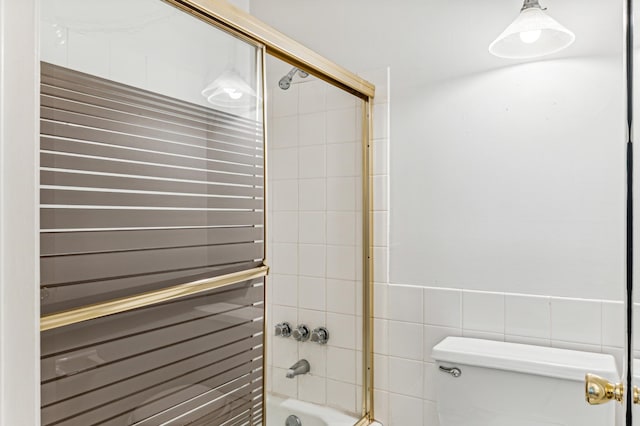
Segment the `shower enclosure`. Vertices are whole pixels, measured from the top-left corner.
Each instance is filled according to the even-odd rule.
[[[266,390],[328,407],[353,424],[367,424],[372,418],[370,223],[369,212],[370,108],[373,86],[229,6],[218,2],[141,0],[122,2],[47,0],[42,2],[40,117],[41,424],[46,425],[246,425],[271,424]],[[273,332],[284,323],[293,329],[289,341]],[[276,56],[290,63],[284,73]]]

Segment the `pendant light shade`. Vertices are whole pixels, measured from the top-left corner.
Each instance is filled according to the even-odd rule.
[[[557,52],[571,45],[575,39],[575,35],[569,30],[545,13],[539,4],[538,0],[525,0],[522,10],[516,20],[503,31],[489,46],[489,52],[498,57],[519,59],[539,57]]]
[[[219,108],[226,109],[247,108],[255,105],[257,96],[255,91],[235,70],[227,70],[218,77],[205,88],[201,92],[208,102],[214,106]]]

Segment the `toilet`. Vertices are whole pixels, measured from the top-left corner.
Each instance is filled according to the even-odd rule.
[[[609,355],[537,346],[458,337],[447,337],[433,348],[432,357],[437,361],[436,382],[437,408],[441,426],[598,426],[615,424],[615,402],[594,406],[589,405],[585,400],[584,374],[592,373],[614,382],[620,380],[613,355]]]

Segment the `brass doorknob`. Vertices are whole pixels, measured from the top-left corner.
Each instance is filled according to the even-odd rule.
[[[587,374],[585,378],[585,396],[588,403],[592,405],[597,405],[605,403],[611,400],[615,400],[619,402],[623,402],[624,390],[624,386],[622,383],[614,384],[610,383],[608,380],[592,374]]]
[[[633,389],[633,403],[636,404],[640,404],[640,389],[636,386],[634,386]]]

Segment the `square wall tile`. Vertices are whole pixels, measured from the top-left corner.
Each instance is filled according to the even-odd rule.
[[[329,346],[341,347],[347,349],[355,349],[356,331],[356,317],[352,315],[347,315],[332,313],[326,313],[326,328],[329,330],[330,336],[328,343]]]
[[[326,108],[325,98],[326,88],[328,84],[313,77],[306,77],[312,79],[303,81],[299,85],[299,110],[300,114],[303,114],[315,112],[324,111]]]
[[[389,227],[388,222],[388,212],[384,211],[373,212],[374,240],[374,246],[380,246],[384,247],[388,246],[388,231]]]
[[[274,118],[272,121],[272,128],[271,137],[269,141],[270,146],[272,149],[285,148],[292,148],[298,146],[298,118],[295,116],[291,116],[285,117]]]
[[[359,129],[356,114],[356,108],[345,108],[347,109],[332,110],[327,112],[326,117],[326,131],[327,143],[330,144],[344,142],[353,142],[358,140]]]
[[[374,353],[379,354],[387,355],[389,350],[388,335],[388,320],[382,319],[374,318]]]
[[[298,244],[282,243],[278,244],[274,243],[271,251],[273,262],[271,266],[272,270],[272,273],[281,274],[297,275],[298,271]]]
[[[323,178],[326,174],[326,149],[324,145],[315,145],[313,146],[304,146],[299,149],[299,174],[300,178]]]
[[[387,283],[381,282],[374,282],[374,290],[373,294],[374,302],[374,314],[373,312],[375,318],[381,318],[385,319],[389,317],[388,312],[388,292],[390,287]]]
[[[273,106],[273,118],[291,115],[297,115],[298,111],[298,89],[297,85],[293,85],[286,91],[276,88],[272,89],[269,93],[271,101],[271,105]]]
[[[327,279],[326,281],[327,303],[327,311],[337,313],[348,314],[352,315],[357,314],[356,307],[356,281]]]
[[[327,165],[326,172],[328,177],[339,177],[356,176],[356,170],[357,162],[360,161],[360,150],[358,149],[360,145],[353,142],[334,144],[327,145]]]
[[[282,336],[274,336],[272,343],[272,357],[271,362],[273,366],[285,369],[287,369],[292,365],[299,360],[297,347],[297,343],[294,339],[281,337]]]
[[[524,295],[513,295],[509,294],[505,296],[505,330],[506,334],[545,339],[550,339],[551,335],[551,299],[548,297]]]
[[[303,211],[324,211],[326,206],[326,183],[324,179],[304,179],[299,181],[299,209]]]
[[[323,278],[304,276],[300,276],[298,284],[298,304],[299,308],[323,311],[326,309],[326,290],[325,279]]]
[[[499,333],[504,333],[505,328],[504,323],[504,310],[505,298],[504,294],[498,293],[478,292],[465,290],[463,293],[463,328],[466,330],[472,330]]]
[[[270,236],[275,243],[298,243],[298,213],[294,211],[279,211],[273,213],[270,217],[272,226]]]
[[[423,375],[424,380],[423,389],[423,399],[433,401],[437,401],[436,376],[438,374],[443,374],[440,371],[439,373],[437,364],[433,363],[423,363],[424,372]]]
[[[602,302],[589,300],[577,299],[551,298],[551,337],[553,341],[560,341],[580,343],[595,345],[601,345],[602,339]]]
[[[373,175],[386,175],[389,173],[388,162],[389,157],[388,154],[389,145],[386,139],[376,139],[373,143]]]
[[[355,211],[356,186],[355,185],[355,177],[340,177],[336,178],[328,178],[326,183],[327,187],[326,191],[327,201],[326,205],[328,210],[333,211]],[[359,198],[361,194],[357,194]]]
[[[329,245],[326,246],[327,254],[327,263],[326,276],[329,278],[347,280],[353,280],[356,278],[355,263],[355,246],[343,246]]]
[[[457,328],[450,328],[433,326],[425,325],[423,330],[424,334],[424,355],[423,359],[427,362],[436,362],[432,357],[432,353],[433,347],[439,343],[445,338],[449,336],[462,336],[462,330]]]
[[[421,324],[401,322],[389,320],[388,325],[388,335],[389,355],[397,357],[415,360],[422,360],[424,347],[423,342],[423,329]]]
[[[379,355],[375,354],[374,356],[375,388],[382,390],[388,390],[388,381],[389,377],[388,368],[388,357],[383,355]]]
[[[310,364],[310,375],[321,377],[326,377],[327,355],[327,345],[320,346],[318,345],[305,344],[306,342],[298,345],[298,351],[300,359],[306,359]],[[311,325],[307,325],[313,329],[317,325]]]
[[[300,146],[318,145],[322,145],[325,143],[326,135],[326,115],[323,111],[318,113],[299,115],[299,142]]]
[[[373,209],[376,211],[389,211],[388,189],[389,179],[388,175],[383,175],[381,176],[374,176],[372,180],[373,180]]]
[[[326,90],[326,106],[327,110],[336,109],[353,108],[356,106],[356,102],[360,100],[353,95],[345,91],[333,86],[329,86]]]
[[[275,180],[282,179],[298,179],[298,148],[287,148],[285,149],[275,149],[271,151],[269,159],[270,167],[270,178]]]
[[[327,377],[331,379],[355,384],[356,378],[356,351],[354,350],[328,346],[327,349]]]
[[[327,213],[327,243],[334,245],[346,245],[355,246],[355,237],[356,217],[357,213],[353,212],[335,212],[331,211]]]
[[[462,326],[462,291],[455,289],[424,288],[424,324],[458,328]]]
[[[302,324],[306,325],[311,332],[315,328],[322,325],[326,323],[326,314],[324,311],[305,309],[299,308],[298,313],[298,324]],[[310,341],[299,344],[300,348],[301,347]],[[323,346],[315,345],[315,347],[320,346],[321,349]]]
[[[281,211],[293,211],[298,210],[299,200],[298,194],[299,192],[298,180],[279,180],[271,182],[272,200],[272,208],[274,212]]]
[[[298,384],[298,397],[300,400],[321,405],[326,405],[326,378],[308,374],[306,375],[297,376]]]
[[[379,422],[383,425],[388,425],[389,423],[388,417],[389,403],[389,396],[388,392],[379,390],[377,387],[374,391],[374,406],[375,420]]]
[[[298,277],[295,275],[288,275],[274,274],[269,277],[269,283],[272,289],[272,298],[270,301],[275,304],[295,307],[297,306],[298,292]]]
[[[273,367],[272,372],[271,380],[272,384],[272,389],[274,393],[293,398],[297,398],[297,391],[298,379],[290,379],[286,378],[286,369],[279,368]]]
[[[352,413],[355,413],[356,403],[356,386],[353,384],[327,379],[327,405]]]
[[[423,426],[440,426],[437,407],[437,403],[432,401],[424,401],[424,419]]]
[[[388,361],[389,375],[389,392],[420,398],[423,396],[423,365],[422,361],[417,361],[393,357],[389,357]]]
[[[389,280],[388,250],[387,247],[374,247],[373,250],[374,254],[373,263],[373,278],[377,281],[388,282]]]
[[[388,315],[389,319],[418,323],[423,323],[423,288],[417,287],[394,285],[388,285]]]
[[[326,257],[325,246],[323,245],[299,244],[299,258],[299,268],[298,270],[300,275],[316,277],[324,277],[326,269]]]
[[[393,393],[389,393],[389,423],[384,426],[412,426],[421,424],[423,417],[423,400],[420,398],[416,398]]]
[[[299,228],[298,241],[305,244],[326,244],[326,213],[322,211],[304,211],[298,213]],[[278,231],[275,229],[274,233]]]

